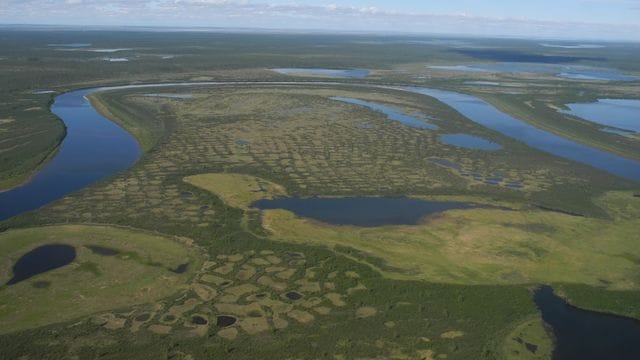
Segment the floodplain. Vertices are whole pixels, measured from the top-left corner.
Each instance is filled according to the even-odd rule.
[[[18,32],[10,34],[12,54],[1,53],[9,82],[0,123],[3,152],[2,186],[9,189],[27,180],[58,153],[65,129],[47,110],[56,95],[78,88],[125,84],[159,84],[163,87],[123,88],[90,94],[91,107],[135,137],[141,152],[138,160],[74,191],[0,223],[0,324],[0,350],[14,358],[246,358],[250,357],[448,359],[548,359],[563,345],[534,296],[546,284],[572,306],[639,319],[640,282],[637,278],[640,207],[638,183],[631,178],[550,153],[480,123],[433,97],[406,89],[424,87],[471,95],[525,123],[581,145],[635,162],[640,158],[636,135],[605,132],[599,124],[564,113],[565,104],[634,97],[638,86],[634,79],[589,79],[521,68],[506,72],[460,72],[440,67],[484,62],[574,63],[630,77],[638,76],[637,65],[628,59],[629,48],[555,48],[524,41],[492,40],[443,41],[302,35],[280,37],[244,34],[182,34],[56,33],[45,38]],[[356,199],[463,204],[413,216],[408,224],[339,225],[281,209],[258,209],[256,201]],[[74,249],[74,257],[23,275],[23,265],[51,245]],[[45,80],[35,78],[32,70],[46,64],[49,71]],[[173,87],[172,82],[209,82]],[[25,124],[43,131],[22,133]],[[534,54],[544,47],[547,55]],[[476,45],[497,50],[477,50]]]

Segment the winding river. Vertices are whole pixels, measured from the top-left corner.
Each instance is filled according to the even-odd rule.
[[[4,220],[24,212],[36,209],[68,194],[82,189],[102,179],[127,169],[135,163],[141,154],[141,150],[133,136],[98,113],[85,97],[93,92],[124,89],[178,86],[243,85],[343,85],[337,82],[207,82],[196,83],[151,84],[93,88],[74,91],[57,96],[51,108],[52,112],[63,120],[67,128],[67,135],[55,157],[34,175],[28,183],[0,194],[0,220]],[[640,181],[640,162],[628,159],[575,142],[547,132],[501,112],[486,102],[474,96],[447,91],[417,87],[398,87],[364,84],[347,84],[353,86],[401,90],[433,97],[452,107],[472,121],[548,153],[594,167],[630,180]],[[559,342],[558,351],[578,346],[582,339],[562,336],[565,326],[573,326],[574,322],[568,323],[563,314],[555,315],[561,307],[549,295],[550,290],[545,288],[535,296],[545,320],[555,329]],[[580,326],[586,326],[591,320],[580,321]],[[608,317],[607,321],[614,321],[618,318]],[[611,323],[612,328],[619,325]],[[589,313],[596,317],[601,315]]]
[[[134,137],[122,128],[100,115],[90,104],[86,96],[100,88],[78,90],[62,94],[56,97],[51,107],[51,111],[65,122],[67,133],[55,157],[51,160],[25,184],[7,191],[0,193],[0,221],[27,211],[33,210],[83,188],[101,179],[128,168],[139,158],[141,151]]]
[[[0,221],[40,207],[107,177],[127,169],[140,157],[141,151],[134,137],[123,129],[98,113],[85,97],[93,92],[129,89],[183,86],[270,85],[345,85],[339,82],[184,82],[177,83],[131,85],[83,89],[62,94],[56,97],[50,110],[63,120],[67,128],[67,134],[56,156],[31,178],[28,183],[0,194]],[[347,84],[353,86],[401,90],[433,97],[453,108],[474,122],[520,141],[532,147],[560,157],[588,165],[627,179],[640,182],[640,162],[590,147],[542,130],[502,112],[486,102],[474,96],[448,91],[419,87],[402,87],[367,84]]]

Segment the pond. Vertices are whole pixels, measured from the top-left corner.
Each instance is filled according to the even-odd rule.
[[[543,320],[552,328],[556,341],[553,358],[562,360],[619,359],[640,359],[640,321],[628,318],[589,311],[577,308],[568,304],[562,299],[555,295],[552,288],[548,286],[543,286],[535,291],[534,300],[541,313]]]
[[[443,90],[418,87],[403,87],[402,90],[413,92],[433,97],[450,106],[469,119],[485,127],[522,142],[529,146],[560,157],[590,166],[633,181],[640,181],[640,161],[629,159],[570,140],[538,128],[503,112],[476,96]]]
[[[78,48],[89,47],[93,44],[89,43],[67,43],[63,44],[49,44],[46,46],[53,47],[59,47],[74,48]]]
[[[115,256],[121,253],[117,250],[112,248],[95,245],[85,245],[91,252],[98,255],[107,256]]]
[[[439,128],[436,125],[425,122],[391,107],[386,106],[375,102],[343,97],[331,97],[332,100],[348,103],[365,107],[384,114],[390,120],[399,122],[404,125],[415,128],[422,129],[435,130]]]
[[[618,129],[618,132],[631,132],[640,133],[640,100],[632,99],[600,99],[595,102],[589,103],[574,103],[566,104],[568,110],[562,111],[563,113],[573,115],[589,121],[615,129],[605,129],[605,131],[614,132]]]
[[[218,315],[216,319],[216,326],[221,327],[227,327],[232,325],[236,323],[238,321],[235,317],[227,315]]]
[[[426,216],[454,209],[467,209],[479,206],[470,203],[429,201],[402,197],[370,197],[302,198],[290,197],[288,198],[265,199],[254,202],[251,207],[262,209],[284,209],[292,212],[299,216],[309,218],[333,225],[349,225],[367,227],[390,225],[416,225]]]
[[[275,68],[271,70],[281,74],[290,75],[301,75],[324,76],[334,77],[351,78],[364,78],[369,75],[369,71],[362,69],[334,69],[312,68]]]
[[[503,147],[501,145],[496,143],[476,136],[465,134],[445,134],[440,136],[440,140],[443,144],[452,145],[469,149],[475,149],[489,151],[493,151],[501,149]]]
[[[13,285],[39,274],[70,264],[76,257],[76,251],[73,246],[61,244],[48,244],[36,248],[26,253],[17,261],[13,267],[13,277],[7,283],[7,285]]]
[[[145,97],[155,97],[162,98],[179,99],[184,100],[193,98],[193,94],[184,94],[164,93],[147,93],[149,94],[144,94]]]

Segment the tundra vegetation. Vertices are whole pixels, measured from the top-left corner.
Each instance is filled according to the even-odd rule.
[[[0,185],[6,189],[21,183],[51,158],[64,135],[64,126],[47,110],[55,94],[75,88],[110,84],[190,81],[293,82],[285,84],[244,83],[99,92],[90,97],[94,108],[135,135],[145,153],[133,167],[46,206],[0,223],[0,283],[10,280],[15,262],[30,251],[45,244],[66,244],[77,250],[72,263],[0,288],[0,350],[10,358],[157,358],[190,359],[228,357],[469,359],[536,359],[549,357],[554,343],[532,300],[531,291],[539,284],[550,284],[576,306],[640,318],[640,282],[638,278],[640,219],[639,184],[535,150],[472,122],[434,98],[373,86],[385,84],[422,85],[478,95],[506,112],[549,131],[631,158],[640,159],[637,135],[619,135],[600,131],[595,124],[558,112],[564,103],[638,95],[638,82],[573,81],[539,73],[466,73],[428,68],[432,65],[479,63],[487,60],[443,45],[363,36],[212,34],[205,33],[27,32],[2,30],[0,67],[4,85],[0,91]],[[368,227],[338,226],[303,218],[284,210],[259,210],[251,206],[256,200],[284,197],[404,196],[420,199],[467,202],[484,206],[435,214],[413,225]],[[610,66],[637,75],[637,48],[614,47],[610,49],[581,49],[579,64]],[[370,75],[362,79],[279,74],[268,69],[292,67],[370,69]],[[483,151],[442,144],[442,134],[470,134],[502,145],[499,150]],[[421,129],[390,120],[385,114],[335,97],[378,103],[433,126]],[[46,46],[74,41],[100,48],[120,48],[127,62],[98,62],[99,53]],[[512,40],[476,40],[480,44],[526,55],[536,52],[536,43]],[[148,93],[192,96],[152,96]]]

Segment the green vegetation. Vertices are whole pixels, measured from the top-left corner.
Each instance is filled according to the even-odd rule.
[[[163,298],[176,292],[193,276],[193,270],[178,275],[170,270],[185,262],[196,268],[202,263],[202,255],[185,239],[172,239],[154,234],[107,226],[61,225],[5,231],[0,234],[0,283],[5,284],[12,274],[11,267],[23,254],[38,246],[51,243],[72,245],[76,250],[77,257],[72,264],[38,275],[13,285],[4,285],[0,290],[0,333],[6,333],[80,318],[98,311],[144,303]],[[105,256],[92,252],[88,246],[103,246],[120,252],[115,256]],[[34,287],[36,283],[47,284],[43,287]]]
[[[548,331],[545,328],[544,322],[540,318],[536,317],[524,322],[515,327],[511,333],[505,338],[503,346],[503,353],[506,359],[513,360],[523,360],[550,359],[552,354],[553,342],[549,337]]]
[[[579,283],[600,286],[604,284],[611,289],[638,289],[640,285],[635,276],[640,255],[636,245],[639,240],[640,226],[638,219],[614,221],[580,217],[543,211],[476,209],[449,211],[432,218],[427,218],[423,224],[412,226],[391,226],[364,228],[323,224],[297,217],[285,210],[263,210],[263,226],[272,233],[274,239],[285,241],[328,246],[339,252],[347,246],[383,262],[381,266],[360,256],[359,260],[379,268],[383,274],[394,278],[419,279],[448,283],[471,284]],[[257,185],[261,180],[233,174],[208,174],[186,178],[188,182],[213,192],[226,202],[245,209],[255,200],[284,194],[282,190],[273,184],[256,193]],[[633,197],[627,193],[625,201],[633,202]],[[611,239],[605,244],[601,243],[602,238]],[[274,194],[268,189],[277,189]]]
[[[286,190],[280,185],[248,175],[240,174],[224,174],[205,174],[186,177],[184,181],[192,185],[214,193],[223,200],[230,206],[245,210],[249,210],[250,205],[254,202],[261,199],[269,199],[281,196],[286,196]]]
[[[564,105],[562,101],[562,94],[555,94],[542,98],[536,98],[529,95],[513,95],[498,94],[483,96],[501,110],[511,114],[516,117],[531,123],[538,127],[576,141],[630,158],[640,159],[640,142],[635,136],[622,136],[601,131],[602,126],[559,112]],[[610,96],[624,97],[624,94],[611,94]],[[571,96],[565,95],[567,102],[572,100]]]
[[[6,282],[15,261],[30,248],[53,241],[74,245],[79,254],[74,263],[11,286],[0,287],[0,349],[4,357],[48,359],[70,358],[133,359],[271,358],[526,359],[548,358],[552,345],[531,299],[530,283],[550,283],[574,305],[640,318],[639,281],[637,274],[640,207],[636,184],[536,151],[476,124],[431,98],[382,88],[383,84],[423,85],[473,93],[538,126],[637,159],[637,141],[599,132],[590,124],[557,114],[554,107],[566,102],[609,96],[628,96],[638,91],[636,84],[561,81],[538,74],[457,74],[427,69],[428,64],[454,64],[476,61],[443,45],[412,43],[395,37],[186,33],[54,32],[50,34],[1,31],[0,70],[7,86],[0,89],[0,188],[22,182],[55,148],[65,130],[47,108],[53,95],[33,95],[34,90],[66,91],[80,87],[128,83],[190,81],[315,81],[319,78],[283,76],[267,70],[272,67],[368,68],[374,71],[366,80],[340,79],[341,84],[245,84],[165,88],[161,91],[193,94],[193,100],[142,96],[156,89],[132,89],[98,93],[89,97],[94,107],[135,135],[145,153],[130,169],[39,209],[0,223],[0,281]],[[247,206],[256,199],[283,196],[409,196],[504,206],[514,210],[480,209],[449,212],[428,218],[418,225],[373,228],[339,227],[304,220],[284,211],[258,211]],[[437,125],[439,130],[420,130],[404,126],[368,109],[331,100],[334,95],[378,102]],[[469,133],[504,145],[504,150],[484,153],[440,144],[438,137],[445,133]],[[101,47],[132,48],[117,55],[131,59],[124,64],[101,61],[102,55],[80,50],[61,50],[45,45],[70,41]],[[609,50],[606,64],[638,72],[637,50]],[[478,44],[528,52],[532,43],[513,40],[481,40]],[[117,256],[104,256],[89,251],[90,244],[120,250]],[[238,322],[226,328],[215,323],[218,315],[233,316]],[[500,86],[469,86],[469,80],[500,81]],[[187,262],[190,266],[182,275],[170,271]],[[34,281],[49,281],[47,288],[33,288]],[[483,180],[501,176],[497,187]],[[286,296],[293,291],[303,296],[295,301]],[[439,159],[455,163],[456,167],[443,166]],[[507,182],[522,184],[522,188],[508,188]],[[590,56],[603,50],[587,50]]]

